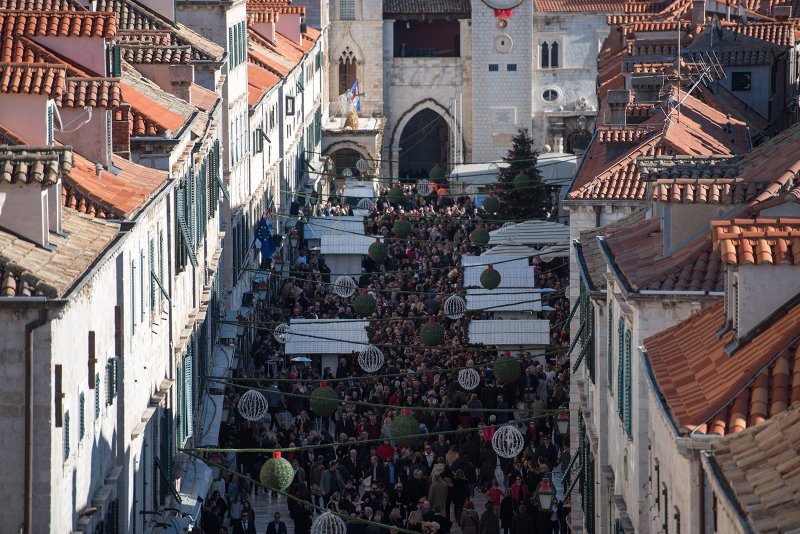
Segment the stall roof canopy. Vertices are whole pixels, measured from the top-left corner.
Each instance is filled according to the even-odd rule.
[[[366,255],[371,244],[375,242],[375,238],[370,236],[348,234],[346,235],[331,235],[323,236],[321,240],[320,254],[324,256],[327,255]]]
[[[569,257],[569,251],[568,247],[564,245],[546,246],[539,249],[531,246],[521,245],[498,245],[489,249],[484,255],[498,255],[521,258],[529,258],[535,256],[540,257],[544,262],[548,262],[557,257]]]
[[[488,312],[508,312],[531,311],[542,311],[541,294],[540,290],[503,290],[501,287],[494,290],[480,289],[469,289],[466,296],[467,310],[471,311],[484,310]]]
[[[529,247],[536,245],[562,245],[568,252],[570,233],[569,226],[551,221],[539,220],[531,220],[514,224],[510,224],[490,232],[489,246],[504,245]]]
[[[570,185],[576,173],[578,158],[572,154],[553,153],[539,155],[537,167],[541,173],[543,182],[555,187],[566,186]],[[460,164],[454,167],[450,175],[450,181],[462,183],[466,185],[490,185],[497,181],[498,170],[504,168],[509,165],[501,160],[497,162]]]
[[[463,256],[460,263],[464,269],[464,287],[467,288],[469,295],[470,288],[481,289],[480,274],[491,264],[494,269],[498,271],[501,276],[500,286],[494,290],[499,292],[505,288],[507,293],[509,289],[517,290],[534,288],[534,268],[528,262],[527,258],[516,258],[512,256],[488,255],[481,256]]]
[[[516,347],[523,347],[549,344],[550,326],[548,320],[507,320],[472,320],[469,324],[469,343],[493,346]]]
[[[322,237],[334,235],[356,235],[364,233],[364,222],[363,217],[349,216],[334,216],[330,217],[315,217],[309,218],[304,230],[304,237],[307,239],[321,239]]]
[[[368,321],[341,320],[337,321],[308,319],[292,319],[290,323],[289,337],[285,345],[285,353],[289,355],[338,354],[347,354],[359,352],[365,348],[369,342],[367,332]]]

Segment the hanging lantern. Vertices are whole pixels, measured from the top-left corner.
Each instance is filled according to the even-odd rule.
[[[406,408],[402,410],[402,415],[395,417],[390,426],[390,436],[400,444],[410,445],[415,439],[408,436],[415,436],[420,433],[419,430],[419,423],[416,418],[410,415],[410,410]]]
[[[498,428],[492,439],[492,444],[493,448],[498,455],[504,458],[515,458],[523,449],[525,440],[523,434],[513,425],[507,424]]]
[[[286,343],[290,340],[292,336],[289,324],[284,323],[277,325],[273,331],[273,336],[275,340],[282,344]]]
[[[321,382],[319,387],[312,392],[310,398],[310,408],[314,413],[323,417],[328,417],[337,411],[339,400],[339,396],[335,390],[328,386],[326,382]]]
[[[337,295],[344,298],[348,298],[354,295],[357,288],[357,284],[353,278],[346,275],[344,275],[337,278],[333,287],[333,292]]]
[[[472,231],[470,235],[470,241],[475,245],[480,246],[484,246],[488,244],[490,240],[490,235],[488,230],[481,226]]]
[[[329,511],[327,511],[316,517],[316,518],[313,522],[310,530],[311,534],[346,534],[347,530],[346,523],[337,515]]]
[[[500,204],[499,199],[492,194],[491,194],[482,202],[482,208],[485,213],[492,214],[497,213],[500,209]]]
[[[481,285],[488,290],[492,290],[496,288],[500,285],[501,281],[501,276],[499,272],[493,268],[493,265],[489,264],[486,269],[482,272],[480,277]]]
[[[240,397],[237,405],[238,411],[243,417],[249,421],[259,421],[265,416],[268,410],[268,404],[264,395],[256,390],[249,390]]]
[[[569,412],[562,407],[561,411],[559,413],[555,422],[556,430],[560,436],[565,436],[569,433],[570,419]]]
[[[373,345],[369,345],[360,352],[357,358],[358,363],[362,370],[368,373],[373,373],[382,368],[385,362],[385,357],[381,350]]]
[[[426,179],[422,179],[417,183],[416,188],[418,194],[423,196],[427,196],[430,192],[430,181]]]
[[[439,164],[435,164],[433,168],[429,172],[429,176],[430,180],[437,183],[443,181],[445,178],[445,171]]]
[[[542,512],[551,512],[555,497],[555,490],[553,485],[549,478],[545,477],[540,481],[535,493],[534,499],[538,510]]]
[[[396,237],[403,239],[407,238],[411,235],[412,229],[410,222],[404,219],[400,219],[395,222],[393,226],[393,232]]]
[[[516,359],[510,358],[510,353],[506,352],[502,358],[499,361],[495,362],[494,371],[495,376],[498,381],[504,384],[509,384],[515,382],[519,377],[521,373],[520,365]]]
[[[399,187],[393,187],[387,192],[387,197],[388,201],[392,204],[399,204],[404,201],[405,197],[403,190]]]
[[[460,295],[452,295],[447,298],[444,304],[444,312],[447,317],[454,320],[462,318],[466,310],[466,302]]]
[[[459,371],[458,376],[458,380],[459,384],[463,389],[468,390],[472,390],[476,388],[480,382],[480,375],[475,369],[467,368]]]
[[[263,465],[260,471],[260,479],[263,485],[274,491],[283,491],[290,486],[294,477],[294,471],[290,462],[281,457],[281,451],[275,451],[272,458],[266,461]]]
[[[441,345],[444,343],[445,335],[444,328],[432,318],[430,318],[428,323],[424,324],[421,329],[420,334],[421,340],[424,345],[429,347],[433,347]]]
[[[523,172],[521,172],[515,176],[513,180],[513,184],[514,188],[518,189],[522,189],[526,188],[530,186],[530,178]]]
[[[376,241],[369,246],[368,250],[368,254],[369,258],[373,261],[378,264],[383,263],[386,258],[388,254],[388,248],[385,243],[381,243],[380,239],[376,239]]]
[[[357,314],[362,317],[369,317],[375,312],[376,306],[376,299],[365,290],[353,299],[353,307]]]

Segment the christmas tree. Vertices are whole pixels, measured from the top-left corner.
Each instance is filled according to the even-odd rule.
[[[497,215],[498,219],[519,221],[531,219],[544,219],[548,217],[552,208],[551,204],[550,189],[542,182],[540,170],[536,169],[538,154],[532,147],[532,141],[527,128],[520,128],[513,138],[511,148],[503,159],[507,166],[499,170],[495,191],[500,201],[500,210]]]

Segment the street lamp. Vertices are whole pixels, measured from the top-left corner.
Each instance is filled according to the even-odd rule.
[[[557,432],[561,436],[566,436],[569,432],[570,419],[569,418],[569,413],[562,406],[562,408],[558,415],[555,423]]]
[[[553,503],[555,496],[555,491],[551,481],[547,476],[541,479],[535,493],[535,503],[539,511],[544,512],[551,512]]]

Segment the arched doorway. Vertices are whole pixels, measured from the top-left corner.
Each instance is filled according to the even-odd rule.
[[[356,150],[351,148],[341,148],[332,153],[331,156],[334,161],[335,167],[335,174],[337,179],[342,178],[346,175],[345,170],[349,169],[352,174],[350,176],[359,176],[356,166],[358,160],[363,158],[362,154]]]
[[[450,136],[449,127],[445,118],[431,108],[425,108],[414,114],[405,125],[401,133],[399,145],[399,179],[404,180],[414,180],[426,177],[433,166],[439,163],[444,169],[448,167],[450,151]]]

